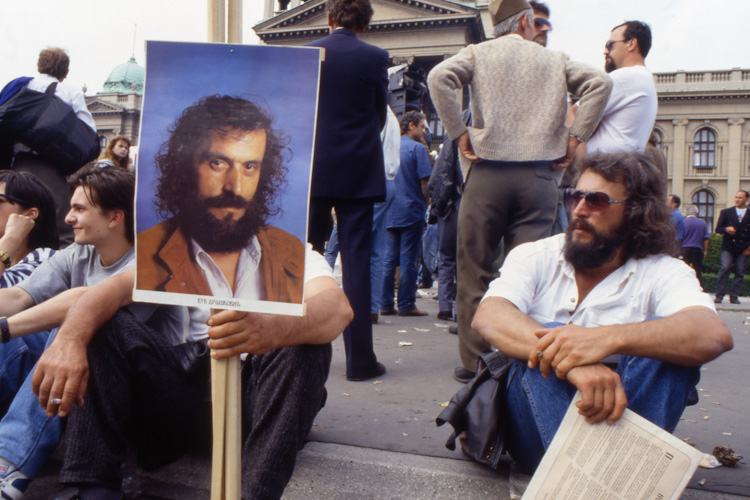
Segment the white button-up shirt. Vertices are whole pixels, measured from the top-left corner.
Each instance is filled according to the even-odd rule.
[[[195,242],[191,242],[196,257],[196,261],[203,271],[213,295],[217,297],[240,297],[244,299],[251,299],[260,300],[261,294],[258,267],[261,256],[261,248],[255,236],[249,246],[241,251],[235,281],[235,292],[233,293],[226,278],[210,256]],[[333,277],[331,269],[323,256],[313,250],[311,244],[306,244],[304,276],[305,283],[315,278],[325,276]],[[210,309],[201,307],[189,307],[189,314],[190,327],[187,341],[196,341],[207,337],[208,326],[206,322],[210,314]]]
[[[510,301],[522,312],[541,324],[552,322],[569,323],[589,327],[640,322],[653,316],[666,317],[690,306],[703,306],[715,311],[715,307],[709,296],[702,292],[693,269],[681,261],[665,255],[650,256],[642,259],[630,259],[595,286],[578,305],[578,290],[572,265],[564,259],[563,252],[565,234],[560,234],[539,241],[518,246],[509,253],[500,272],[500,277],[491,282],[485,297],[501,297]]]

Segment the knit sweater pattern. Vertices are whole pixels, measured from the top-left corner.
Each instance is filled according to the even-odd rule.
[[[569,132],[585,142],[593,134],[601,118],[611,92],[612,82],[605,73],[585,64],[569,61],[564,53],[547,49],[535,43],[512,36],[505,36],[464,48],[459,53],[436,66],[427,77],[432,100],[448,135],[454,140],[468,130],[475,154],[483,159],[497,161],[523,161],[556,160],[566,155]],[[467,127],[461,118],[461,109],[455,92],[466,85],[470,88],[473,127]],[[567,106],[567,91],[580,98],[578,111],[570,130],[565,125]]]

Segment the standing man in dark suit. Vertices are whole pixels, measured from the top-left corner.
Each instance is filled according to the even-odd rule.
[[[739,297],[746,268],[747,261],[750,254],[750,218],[747,213],[748,200],[750,196],[749,191],[739,190],[735,196],[735,207],[725,209],[721,211],[717,223],[716,232],[723,235],[720,257],[721,266],[718,276],[715,303],[721,303],[727,287],[729,275],[733,269],[734,277],[730,291],[730,303],[739,304]]]
[[[328,233],[330,210],[336,210],[344,290],[354,312],[354,319],[344,332],[347,363],[347,380],[362,381],[385,374],[385,367],[377,361],[373,348],[370,309],[370,256],[372,240],[373,203],[385,200],[385,174],[380,132],[386,120],[388,52],[357,39],[367,27],[374,12],[369,0],[327,0],[330,35],[308,45],[325,48],[321,74],[317,126],[312,178],[309,230],[309,240],[314,249],[322,253]]]

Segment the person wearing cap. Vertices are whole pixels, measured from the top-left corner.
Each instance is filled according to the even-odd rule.
[[[471,329],[471,320],[492,276],[492,261],[500,240],[504,240],[506,252],[520,244],[549,236],[555,219],[557,198],[556,173],[568,166],[579,143],[588,140],[597,127],[611,90],[611,82],[608,76],[593,67],[571,61],[561,52],[549,50],[533,42],[535,34],[533,12],[527,0],[495,0],[489,5],[496,39],[467,47],[435,67],[427,77],[431,96],[448,136],[457,140],[459,153],[471,164],[467,174],[458,225],[458,314],[459,348],[462,364],[453,375],[464,381],[474,374],[479,356],[490,350],[490,345]],[[470,86],[473,126],[467,127],[461,117],[461,107],[455,92],[466,85]],[[570,128],[565,125],[568,92],[580,98],[580,107]]]

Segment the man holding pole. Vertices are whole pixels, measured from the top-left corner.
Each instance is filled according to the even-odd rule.
[[[154,467],[174,459],[192,445],[205,443],[210,433],[208,349],[216,359],[248,354],[242,370],[243,498],[279,498],[293,472],[296,456],[326,398],[325,385],[331,360],[331,342],[351,320],[352,312],[323,257],[284,231],[265,224],[266,217],[273,211],[276,191],[285,179],[280,153],[283,143],[266,114],[250,101],[224,96],[211,96],[188,108],[177,122],[160,158],[159,203],[173,217],[138,235],[138,286],[147,281],[151,289],[230,296],[241,289],[261,300],[289,300],[300,295],[304,283],[306,313],[304,318],[222,310],[209,316],[208,309],[190,308],[186,311],[187,339],[172,339],[137,322],[132,316],[116,310],[133,301],[134,270],[89,290],[77,301],[35,373],[34,388],[48,414],[69,414],[67,448],[60,481],[79,486],[82,498],[120,498],[120,468],[127,451],[127,432],[134,428],[141,466]],[[111,496],[86,497],[89,492]]]

